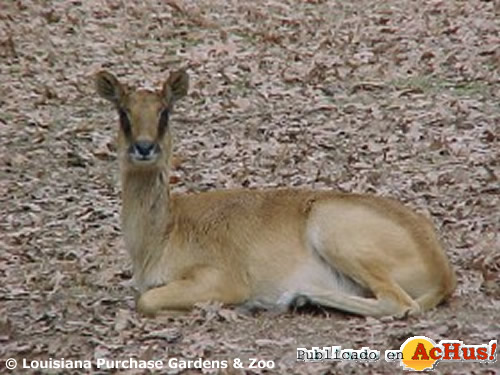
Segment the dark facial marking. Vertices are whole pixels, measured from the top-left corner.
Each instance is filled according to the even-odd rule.
[[[132,135],[131,132],[131,126],[130,121],[127,114],[125,110],[121,109],[118,110],[119,114],[119,119],[121,128],[127,138],[130,139]]]
[[[167,109],[163,109],[161,112],[159,121],[158,128],[159,137],[163,137],[168,127],[169,117],[169,110]]]

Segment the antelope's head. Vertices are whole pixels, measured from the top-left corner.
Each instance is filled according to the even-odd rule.
[[[143,89],[132,90],[128,86],[121,84],[113,74],[106,71],[100,71],[95,78],[96,88],[99,95],[114,104],[118,112],[120,125],[118,140],[118,150],[120,161],[123,167],[130,169],[142,169],[161,168],[167,163],[171,152],[171,133],[169,127],[169,117],[175,102],[187,94],[189,83],[188,73],[182,71],[172,72],[160,90],[154,91]]]

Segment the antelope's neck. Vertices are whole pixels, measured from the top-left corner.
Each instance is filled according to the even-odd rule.
[[[162,255],[166,240],[168,236],[170,201],[168,178],[168,169],[162,170],[140,171],[122,171],[122,211],[121,216],[126,248],[131,256],[134,270],[134,277],[138,277],[159,260]]]

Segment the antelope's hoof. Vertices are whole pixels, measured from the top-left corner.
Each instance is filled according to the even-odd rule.
[[[155,316],[157,310],[154,305],[150,300],[150,298],[148,298],[147,292],[143,294],[137,299],[136,306],[136,308],[138,312],[146,316],[151,317]]]

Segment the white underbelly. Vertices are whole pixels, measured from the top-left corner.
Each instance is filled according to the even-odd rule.
[[[307,297],[310,291],[316,293],[321,290],[328,292],[335,292],[358,296],[366,296],[370,293],[364,288],[336,270],[316,256],[311,256],[305,262],[301,264],[286,278],[280,283],[276,285],[270,285],[261,289],[259,294],[254,296],[246,303],[250,307],[264,308],[268,309],[277,308],[281,310],[287,309],[294,301],[299,296]]]

